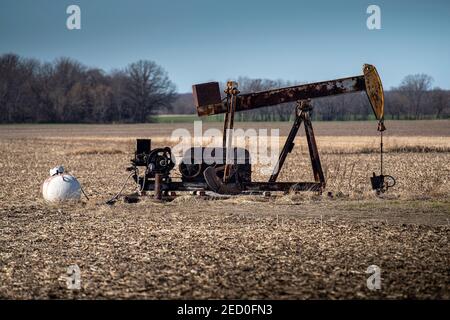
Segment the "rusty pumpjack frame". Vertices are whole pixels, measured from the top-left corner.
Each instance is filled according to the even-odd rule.
[[[307,191],[317,191],[322,192],[326,184],[322,168],[312,125],[311,118],[312,105],[310,100],[297,101],[297,105],[295,109],[295,119],[277,162],[269,179],[268,182],[254,182],[239,184],[231,184],[229,181],[233,166],[228,158],[229,153],[227,152],[226,163],[224,167],[220,167],[219,170],[224,170],[223,181],[217,178],[216,172],[217,168],[208,168],[205,172],[205,179],[209,188],[215,192],[221,194],[238,194],[244,191]],[[291,153],[295,145],[294,142],[303,121],[315,182],[276,182],[288,154]],[[235,82],[228,82],[226,91],[228,108],[224,118],[224,125],[223,146],[226,151],[232,149],[231,142],[231,132],[233,128],[236,98],[239,91]]]
[[[295,145],[294,140],[303,121],[304,124],[305,132],[312,166],[314,178],[318,184],[317,188],[325,188],[325,179],[322,168],[319,154],[315,138],[310,115],[312,108],[309,100],[303,100],[298,102],[295,110],[296,114],[295,120],[283,147],[276,165],[272,174],[269,179],[269,182],[276,182],[279,174],[288,154],[291,153]]]
[[[155,191],[155,198],[161,201],[163,193],[171,191],[196,191],[210,190],[220,194],[256,193],[269,191],[303,191],[307,190],[322,192],[326,183],[322,169],[318,150],[311,121],[311,114],[312,108],[311,99],[342,94],[365,91],[369,100],[378,123],[378,130],[382,133],[385,129],[383,118],[384,112],[384,96],[381,82],[375,66],[365,64],[363,68],[363,75],[315,83],[244,94],[240,94],[236,83],[229,80],[225,91],[226,99],[222,99],[218,82],[199,84],[193,86],[193,96],[198,115],[203,116],[225,113],[223,144],[223,149],[226,153],[225,165],[207,165],[203,163],[191,168],[199,169],[198,174],[204,174],[198,179],[183,175],[181,168],[182,177],[181,181],[173,181],[170,174],[175,165],[172,157],[170,147],[151,149],[151,139],[138,139],[135,157],[132,161],[132,166],[128,168],[132,173],[133,178],[140,188],[140,192],[151,190]],[[271,176],[267,182],[257,182],[251,181],[251,167],[247,164],[243,166],[230,161],[229,156],[237,148],[232,148],[230,135],[234,126],[234,118],[235,112],[254,109],[262,107],[278,105],[291,102],[297,102],[294,122]],[[314,182],[277,182],[280,171],[289,153],[293,150],[295,138],[303,122],[314,176]],[[382,172],[378,176],[374,174],[371,180],[374,189],[383,192],[390,186],[387,180],[396,181],[391,176],[385,176]],[[145,167],[145,174],[140,177],[138,167]]]
[[[193,86],[194,99],[199,116],[225,113],[224,121],[223,146],[226,150],[231,150],[231,140],[230,133],[234,125],[234,115],[236,111],[250,110],[262,107],[297,101],[295,120],[268,182],[248,182],[244,184],[229,183],[229,179],[232,172],[233,165],[227,159],[222,180],[217,177],[217,168],[212,167],[205,169],[204,176],[208,187],[218,194],[237,194],[247,191],[302,191],[306,190],[322,192],[325,187],[326,183],[321,164],[318,150],[311,121],[312,104],[310,99],[362,91],[366,92],[374,113],[379,122],[378,131],[383,132],[385,128],[383,120],[384,112],[384,96],[381,81],[375,67],[367,64],[363,66],[363,75],[359,76],[266,91],[239,95],[239,91],[235,82],[229,81],[225,90],[226,102],[222,101],[216,82],[201,84]],[[288,154],[293,151],[294,141],[302,122],[304,123],[305,131],[315,182],[276,182]]]

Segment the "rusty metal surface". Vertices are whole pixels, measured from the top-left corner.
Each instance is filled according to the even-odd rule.
[[[296,110],[296,117],[280,154],[277,162],[269,179],[269,182],[276,182],[277,179],[288,154],[293,150],[295,144],[293,142],[297,134],[302,122],[303,118],[303,112],[301,109],[301,105],[305,105],[305,103],[309,103],[304,99],[301,103],[297,105]]]
[[[232,140],[231,133],[234,127],[234,118],[236,106],[237,95],[240,93],[238,89],[238,83],[231,81],[227,81],[227,89],[224,91],[227,95],[227,110],[224,122],[223,142],[223,146],[225,150],[232,150]],[[228,151],[226,154],[226,161],[223,178],[223,181],[226,182],[229,180],[231,170],[230,155]]]
[[[382,120],[384,113],[384,96],[382,83],[375,66],[366,63],[363,67],[363,75],[307,84],[258,92],[238,95],[236,105],[236,111],[241,111],[254,109],[267,106],[271,106],[296,101],[350,93],[362,91],[366,91],[369,100],[373,109],[374,113],[378,120]],[[227,104],[221,101],[217,94],[218,90],[218,83],[207,83],[193,86],[195,105],[199,116],[203,116],[223,113],[227,112]]]
[[[378,120],[382,120],[384,116],[384,95],[382,83],[377,71],[375,67],[371,65],[365,64],[363,67],[364,76],[366,88],[366,92],[374,113]]]
[[[314,178],[316,182],[320,182],[323,188],[325,188],[325,179],[320,160],[319,152],[317,146],[309,112],[303,112],[305,130],[311,162],[313,170]]]
[[[221,103],[221,96],[218,82],[210,82],[208,83],[197,84],[192,86],[194,103],[195,106],[202,105],[209,105],[214,104]]]
[[[274,192],[307,191],[322,191],[322,184],[315,182],[245,182],[241,185],[242,189],[235,189],[236,185],[230,183],[228,187],[241,192],[254,192],[261,191],[259,192],[270,191]],[[193,183],[189,183],[178,181],[172,181],[170,182],[161,182],[161,190],[166,191],[174,190],[182,192],[204,190],[208,190],[208,184],[197,182]],[[155,191],[155,183],[149,183],[145,185],[145,191]],[[220,184],[224,183],[219,179]]]
[[[155,175],[154,192],[154,199],[157,200],[161,200],[162,198],[162,186],[161,188],[162,180],[162,176],[160,173],[156,173]]]
[[[296,106],[296,118],[281,153],[280,153],[278,161],[269,180],[270,184],[276,182],[278,176],[285,161],[287,156],[292,150],[294,146],[293,142],[303,121],[305,129],[305,133],[307,141],[315,182],[320,183],[323,189],[325,186],[325,179],[321,164],[318,150],[310,117],[310,114],[312,107],[309,100],[303,100]]]
[[[241,111],[253,109],[301,100],[309,99],[356,92],[365,90],[365,83],[364,76],[355,76],[346,78],[289,87],[246,94],[238,95],[236,101],[236,111]],[[197,112],[199,116],[218,114],[227,112],[227,104],[222,103],[206,104],[196,103]],[[197,90],[197,95],[200,93]]]
[[[283,192],[298,191],[322,191],[322,184],[315,182],[297,182],[299,183],[291,182],[253,182],[244,184],[245,190],[250,191],[279,191]]]
[[[242,188],[238,185],[234,183],[226,183],[221,180],[217,175],[216,170],[216,168],[212,167],[208,167],[204,172],[204,177],[207,184],[210,189],[214,192],[220,194],[226,194],[233,195],[238,194],[242,192]]]

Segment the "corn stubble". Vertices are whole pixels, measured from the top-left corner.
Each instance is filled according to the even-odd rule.
[[[116,193],[127,174],[124,170],[128,165],[134,146],[132,137],[123,137],[111,130],[108,136],[94,132],[89,136],[52,138],[47,136],[0,136],[0,298],[273,298],[277,299],[310,298],[450,298],[449,282],[450,156],[450,140],[449,136],[427,137],[390,137],[386,138],[385,172],[396,177],[398,185],[380,198],[370,190],[369,176],[380,170],[376,137],[323,135],[317,139],[327,182],[327,189],[333,196],[304,193],[265,197],[245,196],[213,201],[184,194],[168,204],[157,204],[148,197],[135,204],[127,204],[120,201],[113,206],[101,204]],[[91,200],[58,206],[46,204],[41,200],[40,187],[50,168],[61,163],[79,179]],[[305,141],[298,138],[294,151],[290,154],[280,177],[280,181],[310,181],[312,177]],[[80,290],[67,290],[65,277],[67,266],[77,264],[81,270],[82,286]],[[382,276],[381,290],[371,291],[366,287],[367,267],[374,264],[381,268]],[[170,140],[162,137],[154,140],[156,146],[170,145]],[[258,180],[268,179],[254,166],[254,178]],[[131,182],[125,192],[136,191]]]

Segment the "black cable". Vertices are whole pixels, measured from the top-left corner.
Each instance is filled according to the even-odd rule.
[[[122,193],[126,185],[126,184],[131,176],[133,176],[134,172],[132,172],[126,179],[123,184],[122,187],[118,193],[113,197],[104,203],[109,204],[113,204],[118,198]]]
[[[380,175],[383,175],[383,131],[380,131]]]

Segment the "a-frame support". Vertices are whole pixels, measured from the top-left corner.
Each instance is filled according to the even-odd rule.
[[[309,100],[302,100],[297,102],[296,111],[296,116],[292,127],[275,166],[272,174],[269,179],[270,184],[276,182],[279,174],[288,154],[292,151],[295,144],[293,142],[303,121],[304,124],[306,137],[311,161],[315,181],[321,184],[323,190],[325,186],[325,179],[322,168],[319,154],[311,121],[310,113],[312,109],[311,104]]]

